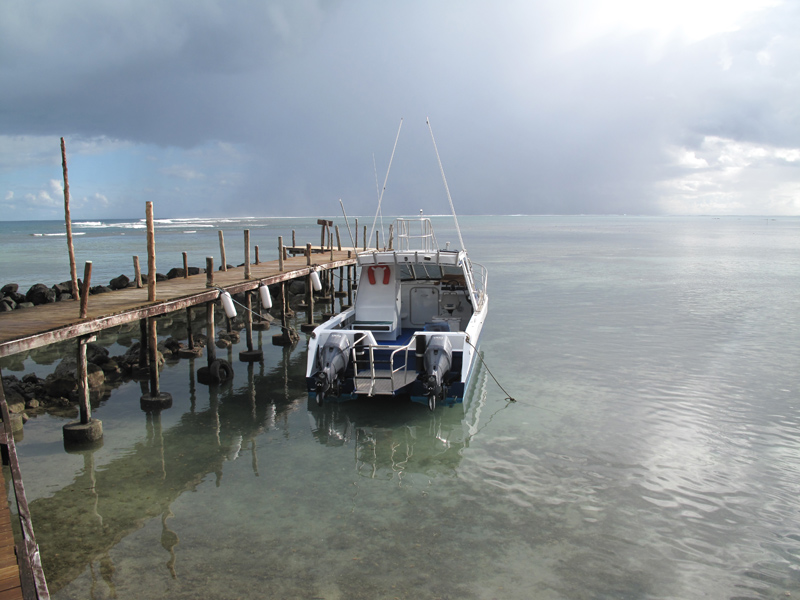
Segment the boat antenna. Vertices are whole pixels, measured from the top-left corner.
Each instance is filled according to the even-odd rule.
[[[373,152],[373,167],[375,176],[376,186],[376,195],[380,196],[380,190],[379,186],[376,165],[375,156]],[[383,220],[382,211],[380,211],[381,231],[381,235],[384,239],[385,244],[385,234]]]
[[[355,250],[355,243],[353,237],[352,231],[351,231],[348,218],[346,214],[343,202],[341,198],[339,200],[345,220],[348,231],[351,241],[352,246]]]
[[[377,221],[378,215],[380,213],[382,198],[385,192],[387,182],[392,163],[403,122],[403,119],[401,118],[399,127],[387,170],[387,171],[382,190],[381,190],[378,201],[378,206],[372,226],[370,232],[375,231],[375,225]]]
[[[460,244],[461,250],[466,251],[463,241],[454,206],[446,179],[441,160],[438,151],[430,122],[428,118],[426,118],[426,122],[429,128],[431,135],[437,159],[440,169],[446,192],[453,217]]]

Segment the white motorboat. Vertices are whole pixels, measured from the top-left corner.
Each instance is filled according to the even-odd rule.
[[[437,405],[462,402],[477,356],[477,347],[488,309],[487,272],[484,267],[471,261],[464,249],[439,249],[429,217],[396,219],[393,229],[397,236],[397,249],[391,239],[388,249],[358,251],[357,261],[360,272],[354,305],[321,325],[312,332],[308,347],[307,388],[319,404],[328,399],[406,395],[413,401],[426,403],[432,411]]]

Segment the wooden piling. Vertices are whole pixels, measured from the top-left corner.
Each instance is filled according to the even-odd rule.
[[[335,231],[337,243],[337,247],[338,251],[342,251],[341,242],[339,227],[337,224],[335,227]]]
[[[159,412],[172,406],[172,395],[160,391],[158,356],[157,329],[157,322],[155,317],[150,317],[146,319],[147,323],[147,330],[149,363],[148,367],[149,383],[149,393],[143,394],[140,398],[140,408],[148,413]]]
[[[159,378],[158,359],[157,336],[157,323],[154,317],[147,318],[148,334],[149,364],[149,372],[150,394],[153,398],[159,396]]]
[[[71,291],[74,299],[80,300],[80,292],[77,279],[77,269],[74,250],[71,221],[70,208],[70,196],[68,178],[68,172],[65,147],[65,141],[63,136],[60,141],[61,145],[62,161],[62,165],[64,185],[65,219],[71,278]]]
[[[359,230],[358,223],[358,218],[355,218],[355,228],[354,226],[355,233],[354,248],[357,249],[358,247],[358,234]]]
[[[134,281],[136,288],[142,288],[142,282],[140,265],[138,256],[133,256],[134,277]]]
[[[244,267],[244,276],[246,280],[251,278],[250,247],[250,232],[247,228],[244,232],[244,243],[245,247],[244,256],[245,260]]]
[[[139,364],[138,364],[140,372],[144,372],[147,367],[148,353],[148,340],[147,319],[145,318],[139,320],[140,330],[140,339],[139,360]]]
[[[83,319],[87,317],[88,301],[91,280],[92,266],[92,261],[86,261],[85,265],[82,294],[80,296],[80,318]]]
[[[295,230],[292,230],[292,246],[293,248],[296,247],[296,241]]]
[[[224,240],[224,235],[222,230],[219,230],[218,232],[220,248],[221,260],[220,271],[227,271],[227,265],[225,249]]]
[[[254,248],[255,250],[255,264],[258,265],[260,264],[259,251],[259,246],[257,245],[256,244]]]
[[[306,246],[306,250],[305,254],[307,262],[307,266],[310,266],[312,263],[311,259],[312,253],[312,247],[311,243],[307,243]]]
[[[188,256],[187,252],[183,251],[182,254],[183,262],[184,278],[188,278],[189,277]]]
[[[156,264],[155,247],[154,230],[153,207],[152,201],[147,201],[146,206],[147,236],[148,266],[148,302],[156,302]]]
[[[209,369],[216,358],[215,333],[214,301],[210,301],[206,303],[207,329],[207,341],[206,346],[207,362]]]
[[[279,236],[278,239],[279,271],[283,272],[284,268],[284,251],[283,240],[282,236]]]
[[[206,257],[206,287],[214,287],[214,279],[213,275],[214,271],[213,266],[213,257]]]
[[[91,445],[101,440],[103,433],[101,421],[91,417],[90,391],[88,377],[88,366],[86,345],[97,338],[93,335],[78,337],[77,362],[77,371],[79,399],[79,420],[65,424],[62,429],[64,442],[66,447]]]
[[[367,247],[368,240],[367,237],[367,228],[366,224],[363,228],[363,250],[366,251]]]
[[[252,332],[253,328],[252,309],[252,291],[248,290],[245,294],[246,298],[245,325],[247,350],[239,352],[239,361],[251,363],[259,361],[263,359],[263,351],[260,349],[254,349],[253,344],[253,337]]]

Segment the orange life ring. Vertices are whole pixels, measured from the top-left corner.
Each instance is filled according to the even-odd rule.
[[[376,280],[374,271],[377,269],[381,269],[384,271],[383,280],[383,285],[388,285],[390,281],[391,277],[391,270],[389,266],[377,266],[373,265],[368,267],[367,272],[368,279],[371,285],[376,285]]]

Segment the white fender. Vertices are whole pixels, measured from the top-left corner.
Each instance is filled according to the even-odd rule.
[[[267,286],[263,284],[259,287],[259,292],[261,303],[263,308],[267,310],[272,307],[272,299]]]
[[[228,291],[223,291],[220,296],[224,310],[228,318],[232,318],[236,317],[237,313],[234,304],[230,295]]]

